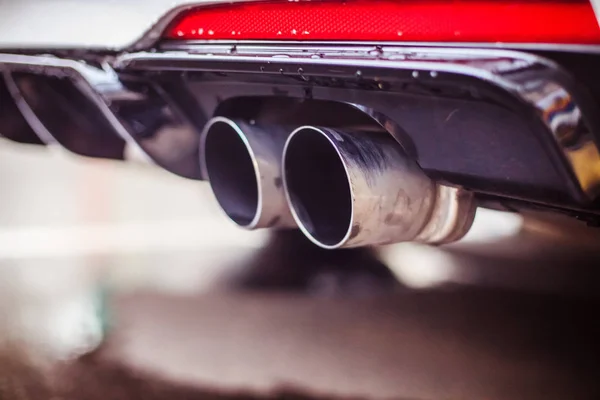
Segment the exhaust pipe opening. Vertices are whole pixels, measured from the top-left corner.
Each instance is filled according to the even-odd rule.
[[[242,132],[236,126],[223,121],[216,121],[212,125],[204,143],[205,163],[206,171],[213,191],[221,207],[234,222],[241,226],[250,226],[258,215],[261,202],[258,186],[259,184],[253,160],[252,150],[245,139]]]
[[[325,247],[334,247],[350,234],[352,222],[352,197],[346,169],[340,155],[329,138],[316,129],[310,128],[303,128],[301,132],[296,131],[287,143],[284,152],[284,176],[286,191],[291,208],[301,228],[307,236]]]
[[[414,160],[408,157],[400,145],[389,135],[379,132],[347,131],[321,127],[303,126],[292,132],[285,145],[283,157],[284,184],[287,198],[292,214],[298,225],[308,238],[316,244],[327,249],[387,244],[404,241],[418,241],[430,243],[443,243],[456,240],[467,232],[474,215],[474,203],[472,195],[461,190],[438,185],[427,177]]]
[[[237,120],[233,120],[223,117],[215,117],[208,122],[203,133],[201,153],[201,164],[205,175],[209,181],[217,201],[230,219],[240,226],[249,229],[272,227],[296,227],[286,202],[281,175],[281,157],[288,132],[277,126],[262,127]]]

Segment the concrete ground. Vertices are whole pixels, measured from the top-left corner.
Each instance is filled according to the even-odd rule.
[[[150,167],[82,159],[59,152],[0,141],[0,325],[5,342],[19,343],[33,356],[68,359],[101,345],[95,359],[99,366],[118,366],[127,371],[196,390],[209,388],[230,393],[242,391],[264,394],[288,387],[318,396],[374,398],[554,399],[599,397],[597,327],[594,316],[597,310],[597,233],[573,224],[563,224],[559,229],[539,218],[522,221],[518,216],[480,211],[473,231],[465,241],[442,249],[403,244],[378,250],[376,260],[367,253],[328,253],[326,259],[315,253],[270,246],[267,232],[245,232],[233,227],[218,210],[205,183],[184,180]],[[103,330],[102,317],[108,309],[108,330]]]

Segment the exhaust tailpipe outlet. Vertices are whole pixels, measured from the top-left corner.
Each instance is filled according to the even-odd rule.
[[[238,225],[249,230],[268,227],[285,228],[297,227],[286,202],[281,174],[281,158],[285,141],[290,132],[278,126],[259,126],[239,120],[234,120],[223,117],[214,117],[206,125],[202,134],[200,160],[203,174],[209,181],[217,201],[228,217]]]
[[[284,186],[287,200],[296,223],[308,238],[316,244],[327,249],[386,244],[405,241],[417,241],[429,243],[444,243],[457,240],[467,232],[474,218],[475,204],[472,194],[462,190],[438,185],[426,176],[417,163],[408,157],[398,143],[386,133],[346,131],[321,127],[305,126],[295,130],[287,139],[283,154]]]

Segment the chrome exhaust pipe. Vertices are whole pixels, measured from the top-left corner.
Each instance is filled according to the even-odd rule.
[[[223,117],[214,117],[207,123],[202,134],[200,156],[203,174],[209,181],[214,194],[219,204],[230,219],[240,226],[249,229],[272,227],[283,228],[296,226],[286,202],[281,174],[281,157],[284,145],[289,132],[279,126],[266,126],[262,127],[239,120],[233,120]]]
[[[296,223],[308,238],[321,247],[330,249],[371,245],[379,245],[405,241],[417,241],[431,243],[443,243],[459,239],[468,231],[474,217],[475,205],[472,194],[461,190],[438,185],[426,176],[417,164],[407,156],[399,144],[386,133],[348,131],[319,127],[305,126],[297,129],[287,138],[283,153],[283,174],[286,197]]]

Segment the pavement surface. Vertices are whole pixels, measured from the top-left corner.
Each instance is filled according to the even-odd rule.
[[[281,388],[300,388],[307,392],[344,398],[473,399],[592,399],[600,396],[600,386],[597,380],[599,349],[597,341],[599,329],[593,319],[599,305],[595,301],[497,291],[484,291],[463,289],[441,292],[408,292],[360,299],[354,298],[316,299],[300,295],[255,293],[206,295],[190,298],[178,298],[149,295],[118,299],[120,329],[115,332],[104,355],[109,360],[118,360],[133,368],[166,377],[171,381],[202,387],[235,388],[256,393],[268,393]]]
[[[0,356],[0,398],[9,400],[57,397],[94,399],[92,392],[107,398],[242,398],[294,398],[291,393],[312,398],[419,399],[594,399],[600,397],[598,332],[598,233],[571,222],[556,223],[544,216],[522,220],[514,215],[480,212],[474,230],[464,242],[442,248],[413,245],[390,246],[376,251],[320,251],[292,232],[274,237],[265,232],[244,232],[232,226],[219,212],[205,184],[184,180],[148,167],[81,159],[45,149],[0,142],[0,277],[0,331],[6,353],[19,357]],[[105,290],[109,327],[105,332],[97,310],[99,289]],[[39,363],[46,359],[68,361]],[[92,355],[75,357],[90,350]]]

